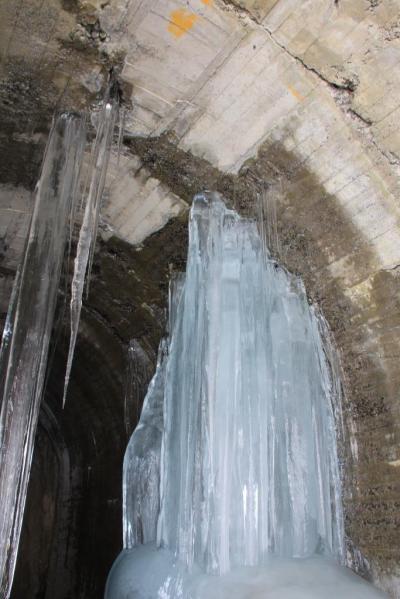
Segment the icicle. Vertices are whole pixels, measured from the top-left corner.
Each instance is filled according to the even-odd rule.
[[[119,167],[120,161],[121,152],[122,148],[124,131],[126,116],[126,111],[124,107],[121,107],[119,113],[119,120],[118,127],[119,131],[118,135],[117,156],[117,167]]]
[[[82,154],[76,162],[75,165],[75,180],[73,192],[74,200],[69,217],[69,231],[68,250],[67,259],[68,263],[71,258],[72,252],[72,243],[74,231],[74,227],[76,223],[76,216],[79,211],[82,200],[82,193],[84,189],[82,182],[84,167],[84,154],[82,150]],[[85,131],[85,138],[86,140],[87,118],[85,114],[81,114],[80,117],[82,125]]]
[[[131,339],[129,346],[128,351],[125,381],[124,400],[124,420],[126,433],[128,438],[131,436],[133,430],[139,419],[140,413],[140,407],[143,403],[149,382],[151,380],[153,372],[153,364],[151,360],[140,344],[136,339]]]
[[[185,280],[185,273],[174,273],[171,277],[169,287],[169,309],[168,332],[171,340],[172,339],[172,335],[177,318]]]
[[[124,457],[123,478],[123,542],[125,548],[131,548],[141,543],[145,543],[156,540],[157,524],[160,506],[160,461],[161,443],[163,428],[163,408],[165,375],[168,346],[167,340],[163,339],[160,344],[157,361],[156,371],[149,385],[147,394],[144,400],[140,420],[130,440]],[[175,324],[183,291],[185,275],[181,273],[175,273],[171,278],[169,288],[169,331],[171,339]],[[136,347],[131,343],[129,351],[133,360],[137,355],[137,342]],[[136,381],[132,381],[132,387],[136,388]]]
[[[258,219],[260,223],[260,235],[265,248],[271,252],[275,258],[279,258],[281,250],[277,223],[277,198],[277,187],[275,186],[271,188],[266,188],[260,193],[258,198],[259,212]],[[280,187],[280,181],[277,185]]]
[[[1,353],[1,363],[2,399],[0,421],[0,450],[1,454],[0,471],[0,596],[5,599],[10,595],[22,523],[37,423],[45,376],[50,336],[52,328],[63,257],[68,239],[68,223],[75,209],[79,175],[85,144],[85,131],[81,117],[71,114],[63,114],[54,121],[44,157],[41,176],[36,189],[35,205],[21,269],[16,279],[3,338]]]
[[[164,339],[160,344],[155,375],[151,381],[145,398],[139,423],[131,437],[124,457],[123,478],[123,540],[125,548],[129,548],[141,543],[155,541],[160,499],[159,494],[160,460],[161,443],[163,424],[163,407],[165,368],[165,361],[167,349],[167,344]]]
[[[93,211],[91,215],[91,240],[89,252],[89,259],[86,274],[86,297],[88,297],[92,267],[98,228],[102,198],[105,185],[108,166],[116,123],[118,118],[119,108],[118,100],[114,99],[108,99],[105,103],[103,109],[100,114],[100,122],[98,126],[98,134],[100,131],[100,139],[96,135],[95,148],[95,155],[97,154],[97,158],[92,172],[92,176],[87,203],[91,202],[92,191],[93,193]],[[99,148],[98,155],[96,149],[97,143]]]
[[[99,117],[96,136],[91,157],[91,179],[78,241],[76,255],[74,263],[74,271],[71,289],[71,332],[65,379],[63,399],[64,406],[66,397],[79,325],[83,293],[86,279],[87,292],[89,287],[92,264],[95,247],[102,196],[104,189],[109,159],[118,111],[118,101],[109,97],[104,102]]]
[[[263,256],[265,260],[268,259],[269,255],[267,241],[266,227],[265,206],[266,193],[264,189],[263,191],[258,194],[257,201],[257,212],[256,219],[258,224],[259,234],[261,239]]]

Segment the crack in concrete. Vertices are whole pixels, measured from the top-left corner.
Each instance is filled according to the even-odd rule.
[[[397,264],[392,267],[382,268],[381,271],[395,271],[400,268],[400,264]]]
[[[329,90],[332,97],[336,104],[347,118],[352,121],[358,133],[365,138],[391,167],[395,167],[400,175],[400,158],[392,152],[385,151],[377,142],[371,129],[374,123],[371,119],[361,114],[353,105],[353,97],[354,93],[357,89],[359,82],[357,78],[352,79],[347,76],[342,83],[333,81],[317,69],[306,62],[303,58],[292,52],[282,43],[277,40],[274,34],[265,24],[260,22],[249,10],[243,7],[234,0],[218,0],[222,9],[234,12],[242,21],[255,25],[264,31],[277,46],[305,69],[317,77]],[[379,2],[379,0],[369,0],[372,2]]]
[[[307,70],[317,76],[322,82],[335,90],[343,91],[352,94],[356,89],[358,84],[359,83],[348,78],[342,83],[332,81],[314,67],[305,62],[305,60],[292,52],[283,44],[278,41],[271,30],[264,24],[260,26],[270,37],[272,41]]]
[[[348,108],[347,111],[348,109],[349,114],[356,118],[366,126],[371,127],[369,126],[373,125],[373,121],[367,117],[365,117],[359,113],[356,109],[352,108]]]
[[[220,5],[223,10],[227,10],[235,13],[241,20],[253,23],[254,24],[265,32],[276,45],[304,68],[315,75],[321,81],[332,89],[342,91],[352,95],[357,88],[358,81],[346,77],[343,83],[333,81],[308,63],[298,55],[292,52],[283,44],[277,40],[274,34],[265,24],[258,21],[254,15],[247,9],[238,4],[233,0],[219,0]]]

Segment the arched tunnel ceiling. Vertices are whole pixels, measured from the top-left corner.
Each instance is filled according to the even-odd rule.
[[[185,223],[192,194],[204,188],[221,190],[240,210],[247,211],[265,187],[276,202],[281,248],[272,248],[286,266],[304,277],[310,298],[321,304],[341,353],[346,391],[345,418],[347,431],[346,526],[351,543],[364,554],[375,581],[399,597],[400,403],[399,397],[400,257],[399,197],[400,185],[400,19],[399,0],[91,0],[3,0],[0,9],[0,51],[4,59],[0,67],[0,144],[3,160],[0,167],[2,246],[1,310],[5,311],[14,269],[21,253],[31,205],[29,190],[35,182],[53,110],[64,108],[81,109],[99,97],[111,65],[119,73],[127,112],[124,147],[120,160],[112,156],[94,282],[85,318],[96,317],[118,337],[122,350],[133,336],[154,352],[163,328],[168,271],[184,267]]]

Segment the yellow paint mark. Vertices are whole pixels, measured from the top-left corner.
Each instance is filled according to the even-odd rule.
[[[388,464],[394,467],[400,467],[400,458],[399,460],[391,461],[388,462]]]
[[[178,9],[171,12],[170,17],[170,23],[168,26],[168,30],[174,37],[179,38],[188,32],[192,28],[199,17],[195,14],[190,12],[185,9]]]
[[[288,91],[300,102],[304,100],[304,98],[295,88],[290,85],[288,85]]]
[[[208,5],[212,5],[213,1],[214,0],[201,0],[203,4]]]

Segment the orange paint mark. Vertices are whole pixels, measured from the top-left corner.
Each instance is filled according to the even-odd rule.
[[[288,85],[288,91],[300,102],[304,100],[304,98],[295,88],[290,85]]]
[[[195,14],[190,12],[185,9],[178,9],[171,12],[170,17],[170,23],[168,26],[168,30],[174,37],[179,38],[188,32],[192,28],[199,17]]]
[[[213,1],[214,0],[201,0],[203,4],[208,5],[212,5]]]

